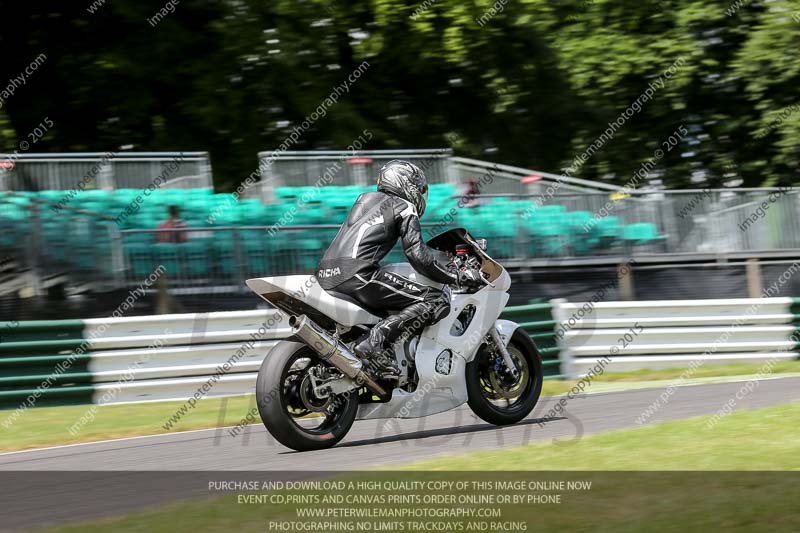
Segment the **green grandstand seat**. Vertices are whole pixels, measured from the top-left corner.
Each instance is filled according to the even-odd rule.
[[[292,222],[291,225],[318,225],[327,223],[323,210],[317,206],[309,206],[304,209],[296,213]]]
[[[207,216],[203,216],[195,213],[192,213],[187,216],[180,217],[188,228],[202,228],[210,226],[207,220]]]
[[[140,233],[128,233],[124,234],[123,241],[124,245],[143,244],[150,245],[154,244],[156,240],[155,233],[147,232],[142,232]]]
[[[557,205],[543,205],[538,207],[538,210],[541,214],[551,216],[557,216],[566,212],[566,206],[555,204]]]
[[[206,198],[213,195],[214,193],[213,189],[209,187],[204,187],[202,188],[197,188],[187,189],[188,195],[191,198],[195,200]]]
[[[237,264],[234,238],[231,232],[226,232],[216,235],[212,246],[214,263],[216,267],[215,272],[225,276],[229,276],[236,272]]]
[[[614,243],[622,237],[622,226],[621,219],[616,216],[604,216],[606,217],[599,218],[597,223],[594,227],[594,232],[598,238],[606,242]]]
[[[267,275],[269,272],[269,253],[266,236],[266,232],[259,232],[256,234],[249,234],[244,236],[242,240],[242,254],[244,258],[244,267],[247,275],[255,277]]]
[[[153,245],[148,243],[142,243],[132,242],[124,247],[132,273],[135,278],[143,278],[153,272],[158,263],[152,257]]]
[[[349,213],[349,208],[337,206],[337,207],[327,209],[326,214],[327,223],[332,224],[341,224],[345,221],[347,216]]]
[[[574,231],[583,231],[584,225],[588,223],[592,218],[592,213],[588,211],[574,211],[566,213],[566,220],[570,227]]]
[[[170,278],[174,279],[182,277],[184,273],[182,268],[181,253],[181,244],[177,243],[156,243],[153,247],[157,261],[156,265],[163,265],[166,271],[166,275]]]
[[[241,225],[263,225],[265,219],[264,208],[259,200],[246,199],[248,200],[240,200],[236,208],[239,212],[238,220]]]
[[[180,206],[188,203],[189,195],[185,189],[161,189],[160,194],[156,195],[161,198],[165,202],[174,205]]]
[[[317,238],[311,238],[309,235],[320,236],[319,230],[283,230],[268,238],[268,244],[270,252],[270,260],[273,272],[285,274],[306,272],[310,273],[314,271],[321,256],[323,247],[328,244]]]
[[[570,236],[570,243],[573,250],[577,255],[585,255],[597,245],[598,239],[592,235],[591,229],[585,230],[586,225],[592,218],[592,213],[588,211],[574,211],[566,213],[566,223],[568,224]]]
[[[635,223],[624,226],[623,231],[623,236],[624,240],[636,244],[647,244],[655,241],[662,240],[666,237],[659,236],[655,225],[650,223]]]
[[[262,225],[270,226],[279,222],[281,218],[284,214],[284,207],[280,204],[269,204],[264,207],[263,214],[264,220],[262,221]]]
[[[76,235],[74,233],[70,240],[70,247],[66,259],[68,264],[81,271],[90,271],[94,269],[100,257],[95,246],[95,241],[88,235],[80,233]]]
[[[207,276],[211,270],[207,259],[210,254],[208,252],[209,239],[196,239],[183,243],[179,244],[183,266],[182,271],[191,276]]]
[[[569,227],[565,222],[561,206],[540,206],[531,213],[525,225],[530,241],[530,252],[535,255],[552,256],[563,254],[565,246],[569,244]]]
[[[284,199],[293,198],[297,196],[296,187],[291,187],[285,186],[287,187],[282,187],[275,189],[275,195],[277,198]]]
[[[83,210],[90,211],[95,213],[104,214],[108,212],[109,205],[105,202],[91,201],[84,201],[79,203],[75,206]]]
[[[304,238],[297,243],[297,247],[299,254],[299,264],[301,271],[310,273],[314,272],[323,252],[323,244],[320,240],[311,238]]]
[[[344,195],[337,194],[326,197],[326,204],[336,208],[344,208],[349,209],[353,204],[356,198],[351,195]]]
[[[77,197],[75,198],[79,198],[85,202],[97,203],[104,204],[108,203],[111,196],[110,191],[99,189],[87,189],[78,193]],[[62,191],[63,195],[66,191]]]
[[[93,249],[94,257],[90,269],[94,274],[102,277],[111,276],[114,271],[114,266],[110,258],[112,257],[112,240],[110,235],[106,232],[98,231],[93,242]]]
[[[15,246],[17,241],[17,233],[16,229],[17,225],[16,221],[10,218],[0,216],[0,248],[10,248]]]
[[[37,196],[41,197],[44,200],[57,203],[63,198],[67,191],[59,190],[42,190],[44,191],[39,191]]]

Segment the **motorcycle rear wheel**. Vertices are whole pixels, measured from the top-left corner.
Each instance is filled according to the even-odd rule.
[[[358,397],[355,391],[336,396],[327,402],[315,399],[310,391],[309,381],[306,377],[310,369],[316,366],[330,366],[317,357],[315,352],[302,343],[281,341],[268,353],[259,370],[256,385],[256,397],[258,410],[263,423],[272,436],[286,447],[299,451],[319,450],[334,446],[347,434],[356,418],[358,407]]]
[[[509,353],[521,374],[516,378],[512,378],[505,370],[505,366],[498,361],[499,356],[488,345],[481,349],[466,367],[466,380],[468,396],[468,404],[475,414],[485,421],[495,425],[504,425],[513,424],[525,418],[534,408],[541,393],[543,378],[541,358],[533,342],[524,330],[516,329],[508,346]]]

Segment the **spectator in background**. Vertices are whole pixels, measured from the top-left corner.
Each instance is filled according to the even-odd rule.
[[[159,224],[157,229],[161,230],[168,229],[186,228],[187,227],[179,217],[179,210],[177,206],[171,205],[169,208],[169,219]],[[157,233],[157,242],[162,243],[181,243],[186,242],[186,233],[182,231],[161,231]]]
[[[462,207],[472,208],[478,206],[479,202],[476,196],[480,194],[480,190],[478,180],[473,177],[468,179],[466,191],[462,199]]]

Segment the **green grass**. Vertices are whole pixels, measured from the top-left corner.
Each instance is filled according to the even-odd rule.
[[[604,383],[617,383],[621,385],[619,390],[623,389],[625,384],[634,384],[639,385],[645,382],[652,382],[678,380],[683,377],[689,380],[704,378],[732,378],[750,376],[754,376],[762,372],[764,364],[752,364],[706,365],[694,369],[682,368],[672,368],[656,370],[645,369],[621,372],[607,372],[593,378],[591,382]],[[782,361],[771,365],[771,374],[800,374],[800,359],[791,361]],[[545,382],[549,387],[547,392],[542,392],[546,395],[554,395],[563,394],[570,390],[575,384],[575,380],[553,380]],[[583,390],[591,393],[591,385]],[[660,382],[654,386],[664,386]]]
[[[755,410],[737,411],[721,419],[709,429],[707,416],[599,434],[569,442],[536,444],[490,452],[479,452],[465,455],[449,456],[410,465],[406,469],[424,471],[459,470],[679,470],[800,470],[800,401],[790,404]]]
[[[132,436],[159,434],[197,429],[236,425],[255,405],[254,394],[227,398],[203,399],[168,431],[163,426],[176,411],[184,405],[184,401],[155,402],[100,406],[82,405],[32,408],[23,413],[10,428],[0,430],[0,450],[5,451],[25,449],[60,444],[69,444]],[[86,425],[74,436],[69,433],[69,428],[93,407],[97,408],[94,420]],[[4,420],[10,411],[0,411],[0,420]]]
[[[685,472],[695,470],[769,470],[800,469],[800,401],[788,405],[734,412],[709,430],[703,417],[586,437],[571,445],[546,443],[499,451],[446,457],[412,464],[401,471],[376,471],[340,478],[367,480],[457,480],[592,481],[589,491],[562,491],[560,504],[505,504],[493,506],[501,510],[503,521],[525,522],[527,531],[596,531],[607,532],[664,531],[796,531],[800,520],[800,486],[795,475],[783,472]],[[61,533],[194,531],[227,532],[269,531],[269,520],[297,521],[296,509],[308,505],[241,505],[231,495],[216,499],[192,500],[110,519],[52,529]],[[607,470],[639,470],[662,470],[662,472],[612,472]],[[506,529],[486,527],[470,531],[493,531]],[[407,527],[383,531],[412,531]],[[375,506],[351,505],[342,507],[354,508]],[[493,491],[467,491],[475,494]]]
[[[715,365],[706,365],[690,370],[683,368],[673,368],[657,370],[650,370],[646,369],[616,373],[607,373],[597,377],[598,381],[612,381],[619,382],[630,381],[678,379],[686,372],[687,378],[722,377],[752,375],[758,374],[764,368],[764,363],[752,364],[739,364]],[[800,373],[800,360],[779,361],[771,365],[770,372],[774,374],[787,373]]]
[[[154,402],[122,405],[96,406],[95,419],[86,425],[74,436],[67,429],[82,417],[93,406],[87,405],[33,408],[23,413],[9,429],[3,428],[0,432],[0,451],[10,451],[54,445],[88,442],[107,439],[218,427],[238,424],[256,404],[253,394],[223,399],[203,399],[173,427],[167,430],[162,426],[185,402]],[[665,369],[667,370],[607,373],[595,378],[597,382],[609,383],[618,382],[621,389],[636,382],[676,379],[683,373],[684,369]],[[714,366],[710,365],[699,368],[692,372],[691,377],[755,375],[762,365],[736,365]],[[576,382],[568,380],[545,380],[542,393],[544,397],[565,394]],[[800,372],[800,361],[778,363],[773,369],[773,373]],[[0,410],[0,421],[4,420],[13,410]],[[590,386],[586,392],[593,392]]]

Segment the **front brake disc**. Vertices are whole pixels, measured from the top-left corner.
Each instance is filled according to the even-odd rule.
[[[527,368],[522,365],[518,357],[512,354],[512,359],[514,363],[521,370],[516,378],[501,377],[495,369],[490,367],[488,373],[490,383],[494,391],[500,398],[509,399],[517,397],[527,375]],[[511,376],[507,372],[505,376]]]

